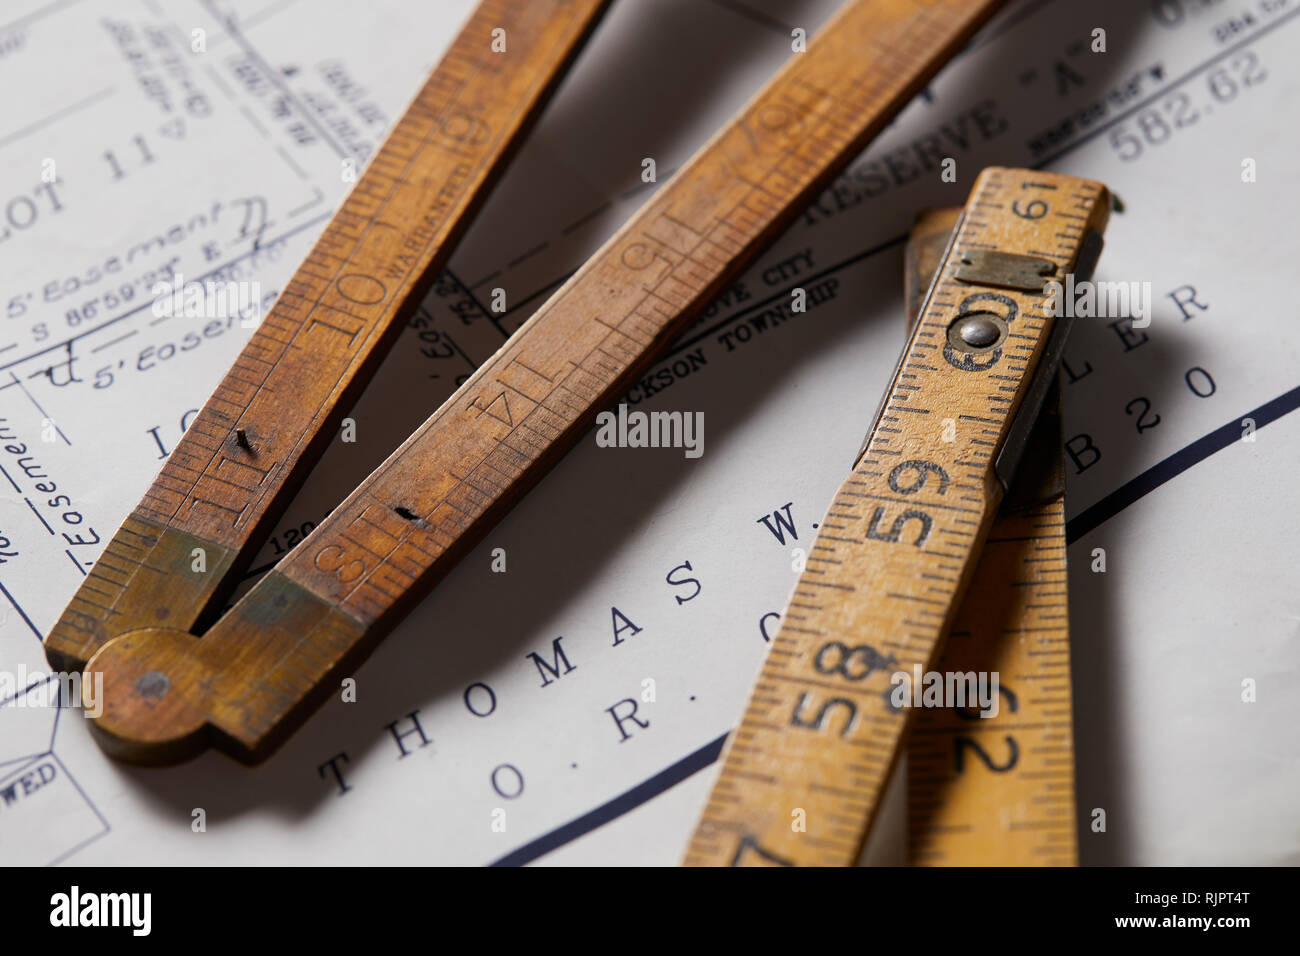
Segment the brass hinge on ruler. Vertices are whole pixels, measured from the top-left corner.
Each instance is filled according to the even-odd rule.
[[[1054,381],[1015,476],[992,527],[936,671],[945,674],[997,674],[995,716],[982,716],[981,702],[961,708],[920,709],[913,720],[907,747],[908,852],[913,864],[958,866],[1075,865],[1077,857],[1064,505],[1064,473],[1058,383]],[[963,210],[932,210],[919,217],[906,248],[904,288],[908,330],[915,322]],[[991,260],[1001,269],[1001,253],[964,254],[958,279],[1033,291],[1059,271],[1051,260],[1009,254],[1033,273],[1016,275],[1014,285],[1005,272],[979,269]]]
[[[685,857],[689,865],[847,865],[857,861],[913,717],[925,698],[909,684],[934,672],[963,600],[980,614],[979,596],[966,597],[981,554],[1001,561],[1001,536],[988,538],[1045,397],[1051,390],[1069,318],[1050,314],[1050,295],[1029,277],[1045,278],[1046,262],[1055,276],[1092,271],[1110,208],[1106,188],[1091,181],[1035,171],[990,168],[981,173],[934,278],[863,450],[827,512],[737,730],[730,736],[716,783]],[[957,766],[1006,764],[1007,755],[987,749],[995,734],[964,734],[954,753],[925,747],[933,725],[926,723],[912,743],[920,762],[949,759]],[[1020,537],[1046,532],[1060,516],[1049,511],[1030,518]],[[1032,578],[1034,586],[1065,591],[1063,552],[1053,575]],[[1069,690],[1044,704],[1063,720],[1068,746]],[[1063,607],[1049,611],[1051,630],[1021,636],[1056,634],[1064,627]],[[1068,642],[1033,649],[1068,663]],[[1049,847],[1042,862],[1071,862],[1072,852]],[[941,786],[946,779],[936,774],[912,783]],[[997,824],[1014,831],[1015,813]],[[1074,827],[1049,815],[1050,828]],[[948,824],[928,820],[928,833]],[[983,658],[983,669],[1005,663]],[[1072,772],[1056,781],[1069,787]]]
[[[429,287],[496,176],[606,6],[606,0],[483,0],[204,408],[46,638],[46,656],[59,668],[81,667],[102,680],[103,712],[91,723],[99,743],[114,756],[137,763],[175,763],[213,745],[249,764],[266,759],[449,569],[518,501],[676,336],[921,89],[991,16],[1003,0],[852,0],[738,113],[381,465],[223,616],[214,614],[335,432],[339,421]],[[498,27],[510,31],[509,56],[491,50]]]

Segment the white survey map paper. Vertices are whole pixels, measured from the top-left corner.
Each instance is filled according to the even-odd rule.
[[[358,670],[356,702],[331,701],[266,764],[250,770],[216,753],[165,771],[128,768],[100,753],[78,708],[53,706],[40,641],[250,333],[238,323],[155,315],[150,289],[170,277],[255,281],[270,302],[346,193],[345,168],[363,166],[469,13],[470,0],[6,0],[0,12],[0,586],[0,863],[439,863],[672,864],[679,860],[795,577],[794,567],[861,442],[902,344],[902,240],[919,208],[962,203],[984,164],[1036,166],[1104,181],[1124,202],[1109,227],[1097,279],[1150,284],[1150,317],[1079,319],[1062,368],[1080,851],[1082,863],[1300,863],[1300,694],[1300,517],[1293,480],[1300,449],[1300,325],[1293,291],[1300,170],[1300,0],[1012,3],[626,395],[629,408],[703,412],[703,451],[599,448],[589,434]],[[794,29],[813,34],[835,8],[832,0],[617,0],[355,411],[358,442],[333,446],[255,564],[250,581],[293,546],[791,55]],[[897,786],[868,857],[902,859]],[[655,159],[658,183],[643,183],[644,158]],[[791,311],[794,288],[806,290],[807,312]]]

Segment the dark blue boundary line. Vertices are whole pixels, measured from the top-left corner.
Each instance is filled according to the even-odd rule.
[[[1066,525],[1067,543],[1072,543],[1158,487],[1241,438],[1241,420],[1252,417],[1258,429],[1300,407],[1300,386],[1207,434],[1152,467],[1071,519]],[[493,862],[490,866],[521,866],[609,822],[656,797],[718,759],[726,739],[724,734],[623,794]],[[1213,57],[1160,91],[1163,96],[1226,55],[1253,42],[1296,15],[1296,10]],[[1039,160],[1035,167],[1045,166],[1146,105],[1154,96],[1055,153]],[[822,276],[904,241],[901,235],[822,272]],[[751,311],[746,309],[702,334],[707,334]],[[324,217],[317,217],[279,238],[285,238]],[[670,355],[686,347],[680,344]]]
[[[1067,543],[1073,543],[1138,500],[1197,464],[1241,439],[1243,419],[1253,419],[1257,430],[1300,408],[1300,387],[1296,387],[1205,435],[1150,468],[1068,521],[1066,527]],[[492,866],[520,866],[594,830],[656,797],[719,759],[726,738],[724,734],[633,788],[591,811],[545,834],[494,862]]]
[[[727,736],[724,734],[636,786],[593,810],[543,835],[490,864],[495,867],[521,866],[627,813],[657,796],[718,760]]]
[[[1240,416],[1198,439],[1161,461],[1089,507],[1065,523],[1067,543],[1073,543],[1144,496],[1205,459],[1242,439],[1242,421],[1248,418],[1254,421],[1256,428],[1260,428],[1300,408],[1300,387],[1297,387]]]

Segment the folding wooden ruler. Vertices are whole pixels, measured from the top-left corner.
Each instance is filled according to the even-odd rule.
[[[136,508],[119,530],[46,640],[47,657],[59,669],[83,666],[103,676],[103,712],[93,723],[100,744],[117,757],[141,763],[176,762],[212,745],[247,763],[262,760],[292,732],[428,590],[589,427],[597,413],[626,391],[662,348],[845,166],[1002,4],[997,0],[853,0],[726,125],[407,441],[224,616],[214,619],[223,601],[428,287],[492,181],[605,6],[604,0],[485,0],[473,15]]]
[[[1075,865],[1077,857],[1064,504],[1064,472],[1058,382],[1048,394],[1015,476],[991,530],[936,672],[960,674],[999,673],[997,716],[981,719],[978,706],[918,710],[909,735],[907,771],[908,839],[910,861],[920,865]],[[926,212],[919,217],[906,249],[904,290],[908,330],[914,326],[963,211],[951,209]]]
[[[1042,555],[1002,547],[1057,530],[1059,505],[1002,521],[996,542],[986,540],[1053,382],[1069,321],[1056,315],[1047,281],[1090,278],[1109,213],[1109,194],[1099,183],[1049,173],[993,168],[981,172],[944,255],[862,451],[827,511],[739,726],[728,742],[719,776],[685,858],[688,864],[753,865],[849,865],[858,859],[913,715],[926,704],[920,688],[933,674],[943,678],[935,705],[951,706],[939,655],[973,577],[990,593],[975,592],[966,616],[995,631],[1006,626],[996,615],[1006,575],[1040,593],[1064,590],[1064,560],[1053,536]],[[1003,788],[964,784],[947,804],[940,789],[952,783],[939,768],[946,758],[995,768],[1008,759],[988,748],[994,737],[934,723],[921,726],[912,749],[919,761],[912,794],[917,811],[939,811],[939,818],[925,820],[921,854],[960,848],[962,831],[987,844],[1025,824],[1043,826],[1048,836],[1073,822],[1011,808],[991,827],[979,804],[1001,805]],[[957,644],[945,664],[965,671],[1010,666],[1017,676],[1059,683],[1069,644],[1062,642],[1062,602],[1030,606],[1028,593],[1003,610],[1027,624],[1015,630],[1029,660],[1044,656],[1047,668],[1023,664],[1018,648],[986,658]],[[1041,708],[1042,724],[1020,722],[1017,730],[1034,734],[1043,768],[1069,749],[1068,695]],[[1048,840],[1043,858],[1069,863],[1069,850]],[[989,556],[989,575],[974,575],[981,549]],[[1051,692],[1035,688],[1016,700]]]

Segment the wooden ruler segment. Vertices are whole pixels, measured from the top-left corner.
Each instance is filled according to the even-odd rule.
[[[151,628],[109,642],[87,666],[105,673],[105,712],[94,724],[105,747],[125,759],[146,762],[179,760],[210,742],[250,763],[265,757],[468,548],[588,429],[596,413],[623,394],[663,348],[935,74],[999,5],[994,0],[856,0],[845,5],[803,54],[797,55],[412,436],[200,641],[181,631]],[[167,684],[163,697],[146,698],[139,687],[154,689]]]
[[[226,597],[311,468],[333,439],[340,421],[399,334],[606,6],[609,0],[483,0],[389,136],[166,462],[142,500],[120,528],[45,641],[47,657],[59,669],[79,668],[110,638],[132,628],[159,625],[189,630]],[[492,50],[495,29],[505,29],[506,53]]]
[[[932,672],[1004,493],[1003,483],[1048,381],[1033,376],[1045,351],[1059,348],[1043,285],[1048,275],[1063,276],[1096,256],[1109,210],[1108,194],[1101,184],[1054,174],[993,168],[982,172],[857,464],[832,501],[737,730],[730,737],[717,782],[686,854],[688,865],[849,865],[857,860],[914,709],[912,695],[893,676]]]
[[[1077,865],[1064,507],[1064,476],[1057,385],[1053,387],[1014,480],[990,532],[937,669],[941,673],[999,673],[999,705],[996,717],[980,717],[978,704],[961,709],[921,710],[914,717],[908,744],[909,853],[914,865]],[[905,287],[909,329],[919,316],[925,293],[938,270],[961,209],[930,211],[919,218],[907,247]]]

